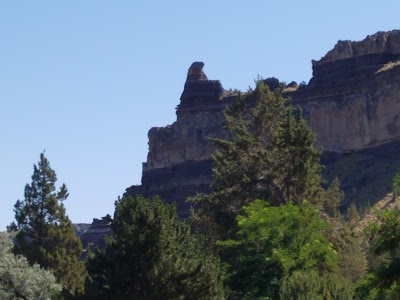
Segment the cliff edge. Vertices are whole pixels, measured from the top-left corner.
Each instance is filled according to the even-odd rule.
[[[286,95],[291,98],[293,104],[301,106],[308,123],[317,136],[317,146],[324,150],[323,161],[327,167],[326,174],[328,178],[338,176],[347,195],[346,202],[353,201],[352,191],[378,182],[376,177],[380,173],[365,178],[355,186],[354,178],[358,178],[360,160],[357,155],[371,159],[368,163],[372,171],[383,164],[391,164],[390,172],[385,173],[385,179],[397,166],[400,170],[400,150],[396,141],[400,139],[400,31],[395,30],[388,32],[379,32],[359,42],[341,41],[320,60],[312,62],[313,76],[307,85],[297,86],[291,83],[286,90]],[[199,193],[207,193],[212,182],[212,163],[211,156],[215,148],[210,138],[229,138],[229,134],[222,129],[223,109],[234,101],[236,94],[225,90],[219,80],[209,80],[203,71],[204,63],[196,62],[190,66],[182,95],[177,110],[177,121],[170,125],[160,128],[152,128],[149,132],[149,150],[147,160],[143,165],[142,184],[128,188],[125,195],[142,194],[146,197],[160,196],[168,202],[176,201],[180,216],[187,216],[189,206],[185,201],[186,197]],[[380,182],[376,192],[367,192],[367,200],[372,202],[390,190],[390,182]],[[345,172],[337,167],[344,158],[349,162]],[[382,149],[390,153],[389,157],[381,156]],[[275,80],[265,81],[272,88]]]

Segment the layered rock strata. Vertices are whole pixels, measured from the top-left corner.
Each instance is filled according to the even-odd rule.
[[[100,219],[94,218],[92,224],[73,224],[75,231],[76,235],[80,238],[84,251],[83,256],[88,246],[89,246],[93,251],[95,247],[104,247],[105,243],[104,236],[113,234],[110,226],[112,221],[111,216],[108,215]]]
[[[399,154],[398,144],[390,142],[400,139],[400,31],[377,32],[360,42],[341,41],[319,61],[313,61],[313,76],[308,85],[297,86],[292,83],[286,89],[286,95],[292,99],[293,104],[301,106],[305,116],[317,137],[317,146],[326,151],[326,163],[328,167],[350,153],[362,153],[376,147],[378,154],[380,145],[398,145],[391,149],[392,158]],[[152,128],[149,132],[149,151],[147,161],[143,166],[142,185],[128,188],[126,194],[142,194],[147,197],[159,195],[167,201],[176,201],[180,215],[185,216],[188,211],[188,205],[184,200],[198,192],[208,192],[212,179],[211,169],[212,165],[211,156],[215,149],[211,138],[230,138],[223,128],[223,109],[234,101],[235,93],[225,91],[219,80],[209,80],[203,71],[204,63],[196,62],[189,68],[187,78],[177,111],[177,120],[172,125],[161,128]],[[273,88],[277,80],[271,79],[265,82]],[[345,189],[352,189],[347,184],[346,178],[341,178]],[[353,174],[357,177],[357,169]]]

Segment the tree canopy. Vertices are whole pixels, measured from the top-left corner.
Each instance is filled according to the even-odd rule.
[[[315,136],[305,122],[300,109],[295,109],[289,105],[289,100],[284,97],[282,88],[278,88],[271,92],[267,86],[261,80],[256,82],[256,88],[243,95],[239,95],[235,104],[225,110],[225,128],[231,135],[231,140],[214,139],[217,149],[214,158],[213,174],[214,180],[210,195],[197,195],[191,199],[195,204],[194,218],[199,226],[212,240],[211,245],[217,239],[231,237],[235,229],[235,217],[242,212],[242,208],[256,199],[262,199],[273,205],[280,205],[290,203],[299,204],[305,199],[315,204],[320,201],[322,191],[320,174],[322,167],[319,163],[320,151],[314,148]]]
[[[167,204],[158,198],[148,200],[140,196],[124,197],[116,202],[115,216],[112,224],[113,236],[109,238],[106,249],[97,249],[94,253],[89,254],[87,265],[90,276],[88,293],[87,297],[111,299],[223,299],[222,274],[219,264],[219,259],[211,254],[206,254],[203,250],[200,237],[191,233],[190,224],[179,220],[176,213],[176,208],[174,204]]]
[[[17,300],[24,299],[29,299],[48,300],[53,299],[61,292],[61,285],[57,284],[54,275],[48,270],[41,268],[38,264],[30,265],[25,257],[18,255],[14,255],[12,252],[13,244],[11,235],[6,233],[0,233],[0,299],[13,299]]]
[[[278,299],[281,292],[281,285],[286,281],[286,294],[290,287],[294,286],[291,277],[296,272],[307,274],[315,273],[319,276],[328,276],[337,272],[337,254],[332,245],[324,234],[329,228],[329,224],[320,220],[318,210],[309,203],[305,202],[298,206],[288,204],[277,207],[271,206],[260,199],[244,207],[244,215],[238,215],[236,220],[238,228],[236,238],[219,242],[220,246],[231,255],[227,283],[231,290],[231,299]],[[294,291],[299,294],[301,290]]]
[[[48,160],[42,152],[38,165],[34,165],[34,169],[31,183],[25,186],[24,200],[18,200],[15,205],[15,216],[16,222],[12,223],[9,229],[18,231],[16,237],[15,252],[24,255],[31,265],[38,264],[42,267],[51,270],[60,284],[69,292],[73,294],[83,292],[85,275],[86,273],[84,264],[78,260],[82,250],[81,242],[75,235],[71,222],[68,217],[63,202],[68,198],[68,192],[65,184],[62,185],[58,191],[56,191],[56,185],[57,177],[55,171],[51,168]]]
[[[376,262],[370,266],[367,274],[359,284],[357,291],[357,299],[368,299],[372,300],[383,299],[398,299],[400,292],[400,211],[396,210],[392,211],[384,210],[379,220],[370,224],[366,232],[370,242],[370,246],[369,250],[371,255],[371,259]]]

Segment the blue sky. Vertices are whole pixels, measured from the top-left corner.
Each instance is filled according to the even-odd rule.
[[[65,202],[68,214],[73,222],[91,222],[92,218],[113,214],[115,200],[131,185],[140,183],[142,162],[147,160],[147,132],[151,127],[168,125],[175,121],[175,108],[178,104],[188,68],[193,61],[203,61],[208,79],[219,79],[224,87],[245,90],[259,74],[264,77],[274,76],[283,81],[307,81],[312,77],[311,60],[320,58],[340,40],[360,40],[378,31],[399,29],[400,1],[214,1],[104,1],[100,0],[40,1],[0,1],[0,202],[0,231],[14,219],[13,206],[17,199],[22,199],[25,184],[30,182],[34,164],[38,162],[40,153],[46,148],[46,154],[61,183],[66,182],[71,197]]]

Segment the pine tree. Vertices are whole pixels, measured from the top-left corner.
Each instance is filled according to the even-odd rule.
[[[320,174],[322,168],[319,162],[320,152],[313,147],[315,137],[302,116],[301,111],[291,108],[288,104],[288,100],[283,97],[282,89],[278,88],[273,92],[261,81],[257,81],[255,90],[251,90],[244,96],[240,95],[234,105],[225,111],[225,128],[231,135],[231,140],[213,139],[218,149],[213,157],[214,161],[213,171],[214,183],[211,187],[212,191],[210,195],[197,195],[191,199],[195,204],[194,219],[201,231],[205,232],[210,239],[209,243],[211,247],[217,239],[225,239],[231,237],[235,229],[235,217],[242,212],[242,208],[257,198],[265,200],[272,205],[280,205],[291,202],[299,205],[305,198],[312,203],[320,201],[322,190],[320,186],[321,179]]]
[[[315,139],[315,135],[308,126],[302,115],[301,109],[289,107],[286,110],[286,117],[281,120],[280,132],[277,141],[273,144],[277,149],[277,156],[279,163],[275,172],[276,180],[280,189],[280,197],[287,203],[301,204],[305,198],[314,204],[318,204],[321,200],[322,193],[320,172],[322,172],[322,167],[319,162],[321,153],[318,149],[314,148]]]
[[[344,198],[344,194],[342,190],[340,188],[340,182],[338,178],[335,178],[327,189],[324,193],[323,206],[324,209],[327,214],[332,217],[335,217],[339,215],[339,207]]]
[[[60,284],[68,291],[72,294],[77,293],[82,293],[84,288],[85,268],[84,264],[78,260],[82,250],[82,246],[80,240],[75,235],[71,222],[68,217],[63,203],[69,195],[65,184],[57,191],[55,186],[57,179],[55,171],[51,169],[50,163],[42,152],[38,166],[34,165],[34,170],[31,183],[25,186],[24,200],[18,200],[15,205],[15,215],[16,223],[14,223],[8,228],[17,230],[15,252],[24,255],[28,260],[30,264],[38,264],[43,268],[51,270]]]
[[[360,217],[356,206],[353,202],[347,210],[347,214],[346,215],[347,221],[351,227],[353,227],[359,223]]]
[[[359,283],[357,289],[357,299],[373,299],[380,300],[399,299],[400,293],[400,210],[390,210],[386,209],[382,213],[378,221],[371,222],[365,232],[369,241],[370,266],[368,272]]]
[[[212,255],[207,255],[203,250],[201,241],[196,234],[191,233],[190,224],[179,220],[176,213],[176,208],[174,204],[167,204],[157,197],[149,201],[141,196],[125,197],[116,202],[115,216],[111,226],[113,231],[113,237],[109,238],[105,250],[98,249],[93,253],[89,254],[87,264],[89,275],[86,299],[223,299],[224,292],[222,286],[221,271],[218,258]]]

